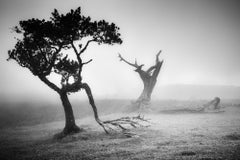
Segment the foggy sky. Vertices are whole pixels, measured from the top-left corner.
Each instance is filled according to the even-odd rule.
[[[129,1],[117,0],[43,0],[39,1],[35,0],[1,0],[0,3],[0,40],[1,44],[0,65],[0,96],[5,97],[21,98],[28,99],[33,97],[38,98],[39,95],[47,98],[57,96],[55,92],[50,89],[37,78],[32,75],[28,69],[19,67],[14,61],[5,61],[8,57],[7,50],[13,48],[16,42],[10,28],[18,24],[18,20],[23,20],[31,18],[49,18],[52,11],[56,7],[62,14],[81,5],[83,14],[90,17],[94,20],[99,20],[104,19],[119,26],[123,41],[123,45],[106,46],[108,45],[91,45],[86,52],[83,59],[87,60],[93,57],[93,61],[83,68],[83,81],[90,84],[95,97],[123,97],[136,98],[141,91],[142,87],[142,83],[136,72],[129,66],[119,61],[117,54],[121,53],[123,57],[133,62],[136,57],[139,64],[144,63],[146,67],[155,63],[155,56],[159,50],[163,50],[160,59],[164,59],[164,63],[158,79],[156,87],[174,84],[215,85],[229,85],[240,86],[240,9],[240,1],[226,0],[180,0],[172,1],[167,0],[163,1],[157,0],[133,0]],[[127,96],[128,90],[133,94]],[[84,98],[84,93],[80,95]]]

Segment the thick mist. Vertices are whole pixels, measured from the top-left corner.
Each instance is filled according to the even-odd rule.
[[[142,159],[147,160],[162,159],[239,159],[240,137],[240,48],[240,0],[128,0],[40,0],[0,0],[0,42],[1,46],[0,55],[0,159]],[[41,77],[41,80],[26,68],[22,68],[13,60],[8,61],[8,50],[13,49],[19,36],[11,30],[19,21],[35,18],[47,20],[54,8],[64,14],[77,7],[81,7],[82,14],[98,21],[103,19],[118,26],[123,43],[119,45],[99,45],[91,42],[87,49],[78,59],[78,64],[85,62],[91,62],[84,66],[76,65],[79,72],[74,72],[76,82],[70,90],[60,89]],[[60,79],[56,76],[46,77],[53,83],[60,86]],[[76,56],[71,48],[62,55]],[[96,32],[95,27],[90,27],[89,33]],[[113,38],[104,34],[98,38]],[[72,11],[67,20],[73,20]],[[44,56],[46,64],[51,58]],[[105,32],[106,28],[97,28]],[[81,92],[73,93],[77,88]],[[65,16],[61,17],[65,23]],[[84,81],[90,86],[90,90]]]
[[[71,9],[81,5],[83,14],[89,15],[95,20],[104,19],[115,23],[119,26],[123,41],[123,45],[113,46],[99,46],[95,44],[90,46],[84,56],[84,61],[93,58],[93,62],[89,63],[84,69],[83,74],[83,81],[88,82],[97,98],[122,98],[133,99],[138,97],[141,91],[142,83],[137,75],[131,67],[119,62],[117,55],[119,53],[134,63],[135,57],[139,64],[143,64],[147,67],[154,63],[155,54],[160,50],[163,51],[160,57],[165,61],[160,74],[156,88],[154,97],[159,98],[173,98],[172,95],[179,89],[171,87],[173,91],[165,91],[161,89],[170,85],[183,84],[215,86],[240,86],[240,78],[239,47],[238,42],[240,41],[239,2],[234,0],[228,1],[190,1],[186,0],[182,1],[159,1],[155,0],[147,1],[95,1],[91,0],[85,1],[57,1],[33,1],[1,0],[1,6],[0,15],[2,22],[0,28],[1,55],[0,72],[1,72],[0,87],[0,94],[2,99],[12,101],[19,99],[41,99],[53,97],[54,100],[58,98],[52,91],[35,77],[26,69],[20,68],[15,62],[11,61],[7,62],[7,50],[13,48],[14,43],[16,42],[10,28],[18,24],[19,20],[31,18],[48,18],[52,10],[56,8],[62,12],[66,12]],[[211,98],[212,95],[202,97],[203,90],[199,96],[191,95],[180,97],[174,96],[174,98],[186,98],[193,97],[198,99],[207,98]],[[222,89],[220,94],[227,98],[235,98],[239,95],[228,96],[228,89],[224,94]],[[172,92],[166,96],[166,92]],[[81,99],[86,96],[82,95]]]

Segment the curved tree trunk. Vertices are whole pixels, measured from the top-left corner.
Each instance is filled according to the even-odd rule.
[[[105,127],[103,123],[99,118],[97,108],[95,104],[93,96],[90,88],[88,84],[87,83],[84,83],[83,82],[82,87],[85,91],[88,97],[90,105],[91,105],[94,113],[94,117],[96,121],[104,130],[108,135],[108,132]]]
[[[67,134],[79,132],[80,130],[80,128],[76,125],[74,116],[71,104],[70,103],[68,97],[66,93],[60,93],[60,96],[64,110],[65,114],[65,126],[63,132],[63,134]]]

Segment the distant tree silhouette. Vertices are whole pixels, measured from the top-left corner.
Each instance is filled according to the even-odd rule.
[[[50,18],[50,20],[31,19],[20,21],[18,26],[15,26],[13,30],[17,33],[21,34],[21,38],[17,40],[14,49],[8,51],[9,59],[15,60],[20,66],[28,68],[34,76],[36,76],[48,86],[59,94],[65,113],[65,127],[63,130],[62,134],[66,135],[70,133],[79,132],[80,128],[75,124],[75,120],[71,104],[68,98],[69,93],[77,92],[83,89],[86,91],[90,103],[93,109],[96,121],[105,129],[102,123],[98,117],[98,114],[90,88],[87,83],[82,82],[82,67],[92,61],[92,59],[86,62],[83,62],[81,57],[91,43],[104,44],[108,44],[110,45],[123,43],[120,37],[119,28],[113,23],[109,23],[104,20],[96,21],[91,21],[90,17],[86,17],[81,14],[81,10],[79,6],[76,10],[72,10],[65,14],[61,14],[55,9]],[[57,74],[61,76],[61,81],[58,85],[48,79],[51,74]],[[75,56],[75,58],[70,58],[69,54],[73,55],[71,57]]]
[[[221,108],[220,104],[220,100],[222,100],[218,97],[215,97],[214,99],[207,103],[202,106],[204,107],[200,110],[205,111],[216,111],[220,109]]]
[[[136,100],[135,104],[139,110],[140,109],[143,107],[148,105],[151,99],[151,95],[155,86],[156,82],[157,82],[157,78],[161,69],[163,62],[164,61],[159,61],[159,56],[161,52],[161,49],[156,56],[156,60],[155,65],[154,65],[150,67],[145,71],[141,68],[145,65],[144,64],[138,65],[137,60],[135,60],[135,63],[131,63],[122,57],[120,53],[119,55],[120,61],[122,61],[135,68],[136,68],[135,70],[139,75],[141,79],[143,82],[144,88],[141,94],[137,100]]]

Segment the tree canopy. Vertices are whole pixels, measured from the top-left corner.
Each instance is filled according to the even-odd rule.
[[[96,21],[92,21],[90,17],[81,14],[81,9],[79,6],[76,10],[72,10],[65,14],[60,14],[55,8],[49,20],[42,19],[42,20],[36,18],[20,21],[18,26],[14,26],[14,31],[22,35],[22,37],[18,39],[14,49],[8,51],[9,59],[13,59],[17,61],[20,66],[28,68],[32,73],[33,75],[37,76],[51,88],[59,92],[63,90],[67,92],[75,92],[80,89],[79,85],[82,80],[81,73],[83,65],[89,63],[91,60],[87,62],[82,62],[81,55],[87,48],[89,44],[95,42],[98,44],[107,44],[111,45],[117,43],[121,45],[122,41],[120,37],[119,28],[113,23],[109,23],[104,20]],[[61,82],[62,88],[58,88],[56,85],[49,81],[46,77],[50,75],[52,72],[59,74],[62,78]],[[75,53],[76,59],[68,58],[68,55],[64,54],[64,50],[71,50]],[[74,83],[69,83],[70,76],[74,79]]]

